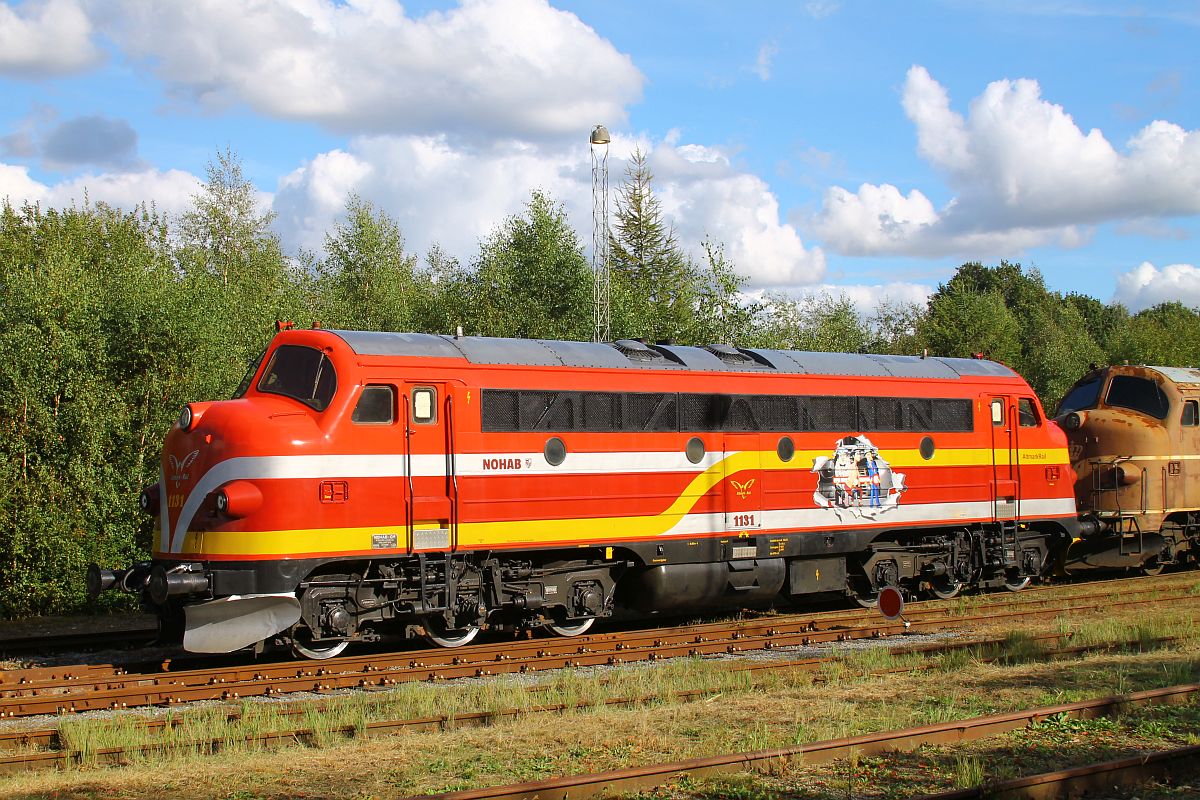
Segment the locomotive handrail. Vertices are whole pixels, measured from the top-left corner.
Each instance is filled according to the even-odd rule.
[[[450,509],[450,531],[451,537],[450,548],[452,552],[457,552],[459,527],[459,488],[457,478],[455,436],[455,429],[453,412],[452,395],[447,387],[446,396],[447,461],[447,469],[453,490],[453,497]]]
[[[410,553],[414,550],[414,533],[413,504],[415,497],[412,475],[412,462],[411,447],[412,431],[410,421],[409,405],[410,401],[409,395],[404,396],[404,424],[405,452],[404,457],[407,492],[405,507],[405,519],[407,548]]]

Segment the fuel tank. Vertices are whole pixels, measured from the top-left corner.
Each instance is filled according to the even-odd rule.
[[[700,609],[735,608],[769,604],[782,590],[786,574],[785,561],[780,558],[770,559],[749,559],[712,563],[661,565],[647,567],[628,575],[621,581],[619,601],[624,605],[643,612],[656,611],[674,613]]]

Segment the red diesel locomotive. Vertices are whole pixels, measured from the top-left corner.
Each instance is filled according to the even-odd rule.
[[[1079,529],[1065,439],[1023,379],[1001,364],[982,360],[653,345],[625,339],[612,344],[321,330],[279,332],[231,400],[187,405],[165,441],[160,482],[143,492],[142,507],[159,518],[154,560],[122,570],[89,570],[92,592],[116,586],[138,593],[189,651],[216,652],[281,644],[314,659],[384,635],[420,635],[447,647],[469,642],[484,626],[543,627],[560,635],[578,635],[619,606],[648,612],[748,606],[842,592],[869,604],[884,585],[950,597],[965,586],[1022,588],[1060,554]]]

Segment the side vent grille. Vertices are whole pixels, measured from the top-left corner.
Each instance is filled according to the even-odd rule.
[[[664,355],[646,344],[636,340],[622,339],[614,342],[612,346],[632,361],[641,362],[652,362],[664,360]]]
[[[732,364],[747,365],[753,363],[753,359],[736,348],[723,344],[710,344],[704,348],[724,362]]]
[[[723,362],[734,366],[775,368],[773,364],[760,354],[750,350],[738,348],[724,344],[711,344],[704,347],[704,349],[716,356]]]

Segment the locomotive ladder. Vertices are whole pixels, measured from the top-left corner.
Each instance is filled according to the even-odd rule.
[[[419,597],[417,606],[414,610],[418,613],[426,613],[434,611],[443,611],[455,604],[454,594],[455,584],[451,574],[452,566],[450,554],[440,553],[417,553],[419,586]],[[438,565],[442,567],[442,580],[437,580],[435,569]],[[440,603],[442,596],[446,596],[446,603]],[[432,596],[434,603],[429,602]]]
[[[1018,522],[1014,519],[999,520],[1000,528],[1000,540],[1003,560],[1005,568],[1019,567],[1020,541]]]
[[[1111,522],[1118,539],[1118,553],[1123,556],[1144,554],[1143,532],[1137,515],[1133,513],[1126,513],[1121,507],[1120,483],[1116,477],[1120,465],[1132,461],[1132,456],[1116,456],[1109,458],[1094,458],[1088,460],[1091,467],[1091,492],[1094,506],[1100,506],[1101,495],[1111,492],[1116,513],[1116,517]],[[1147,471],[1143,468],[1141,472],[1141,515],[1146,513],[1148,504]],[[1108,471],[1101,471],[1100,466],[1108,467]]]

